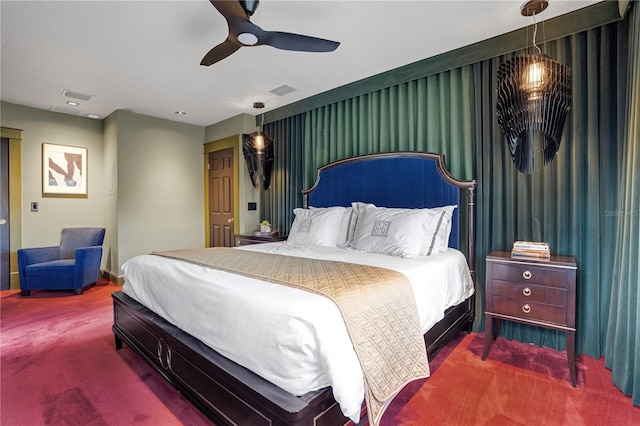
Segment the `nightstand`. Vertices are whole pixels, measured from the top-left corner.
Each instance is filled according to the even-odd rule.
[[[550,260],[512,258],[510,252],[493,252],[486,257],[486,283],[485,338],[482,359],[486,359],[490,347],[498,332],[501,320],[506,320],[559,330],[565,332],[568,361],[572,385],[576,387],[575,346],[575,320],[576,274],[577,267],[575,258],[570,256],[551,256]]]
[[[281,241],[286,240],[286,237],[280,236],[277,230],[268,233],[258,232],[257,231],[250,234],[235,234],[235,246],[242,246],[247,245]]]

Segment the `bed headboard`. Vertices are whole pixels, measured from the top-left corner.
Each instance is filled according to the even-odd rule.
[[[475,181],[462,181],[453,177],[444,166],[444,156],[440,154],[411,152],[395,152],[358,156],[330,163],[318,169],[315,183],[311,188],[302,191],[304,207],[350,206],[353,201],[372,203],[381,207],[414,208],[429,208],[454,204],[459,206],[454,213],[449,246],[460,250],[461,235],[466,235],[468,244],[466,248],[470,269],[474,271],[475,224],[474,211]],[[465,210],[462,216],[466,217],[466,225],[461,224],[461,209]]]

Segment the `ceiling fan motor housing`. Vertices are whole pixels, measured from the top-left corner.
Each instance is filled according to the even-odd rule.
[[[256,9],[257,9],[259,2],[259,0],[239,0],[239,2],[242,7],[246,13],[248,17],[252,16]]]

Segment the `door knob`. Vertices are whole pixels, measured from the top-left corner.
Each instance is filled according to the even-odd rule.
[[[0,225],[4,225],[8,222],[7,221],[6,219],[0,219]]]
[[[232,223],[234,220],[234,218],[230,218],[229,220],[228,218],[228,223]]]

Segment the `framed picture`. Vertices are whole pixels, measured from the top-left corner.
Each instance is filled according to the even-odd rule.
[[[46,143],[42,143],[42,197],[87,198],[88,194],[87,187],[87,176],[88,172],[87,165],[87,159],[88,153],[87,148]]]

